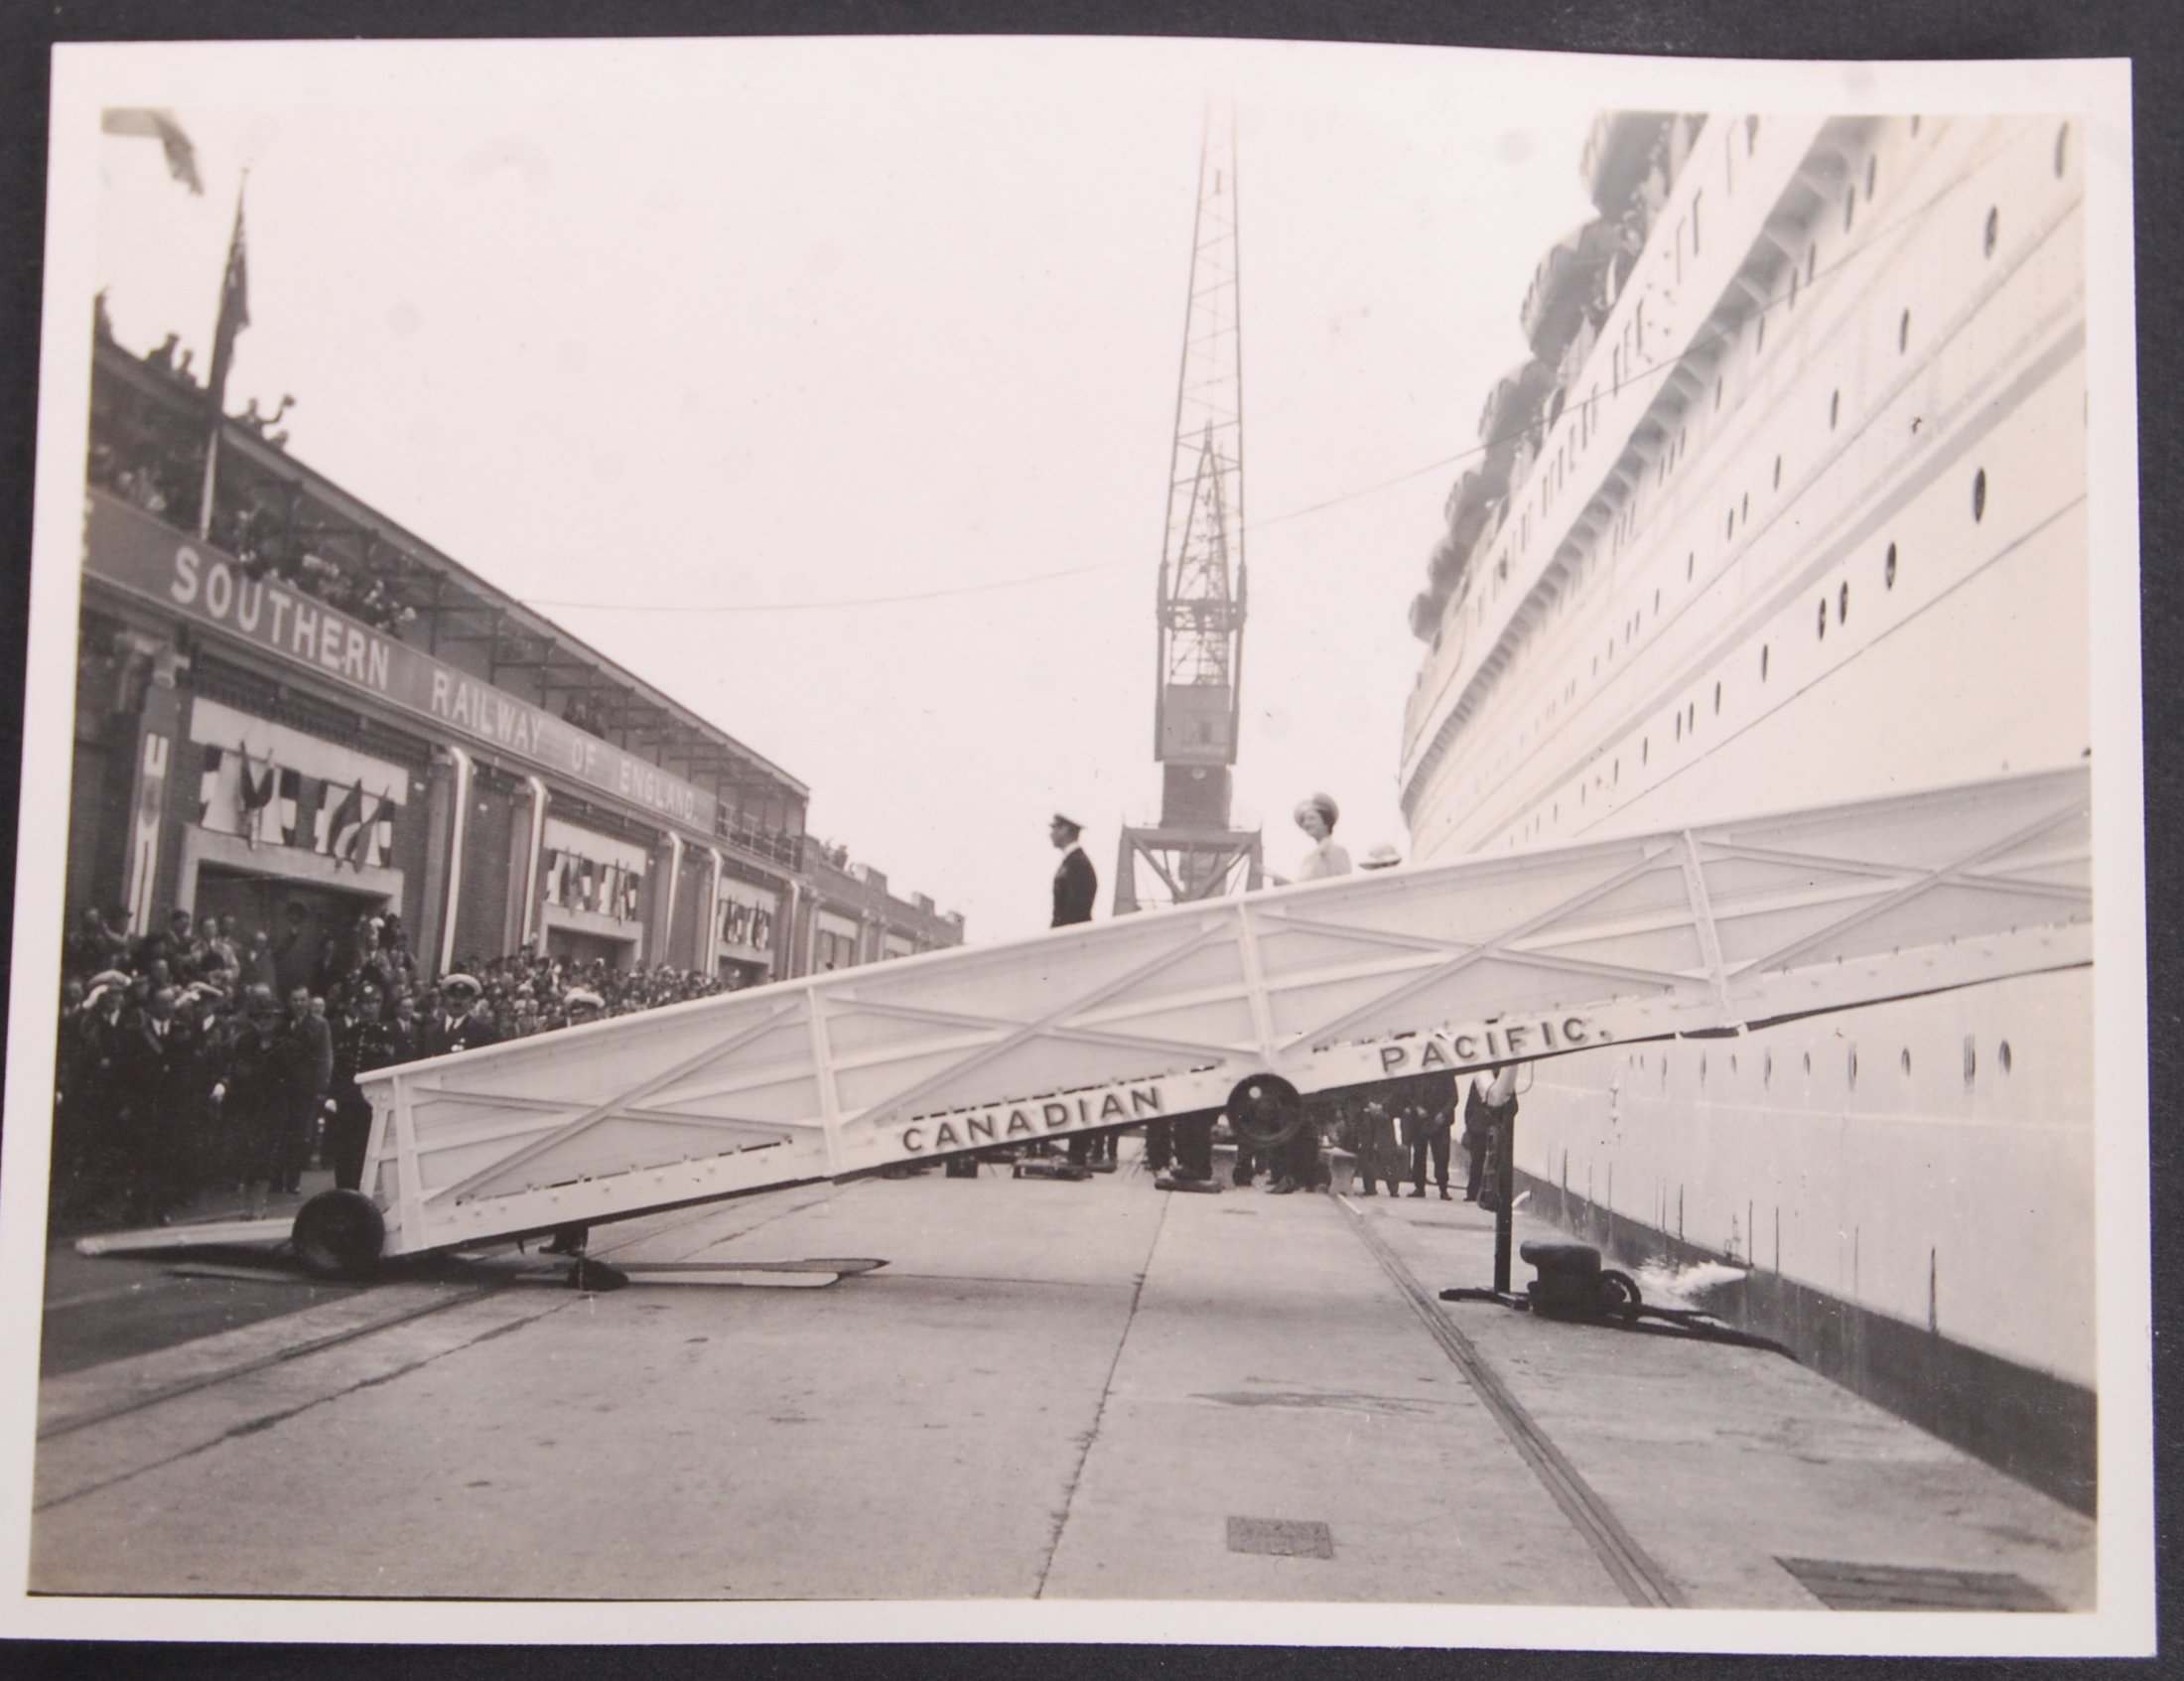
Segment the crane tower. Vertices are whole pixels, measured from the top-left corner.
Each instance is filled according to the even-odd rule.
[[[1159,825],[1123,828],[1116,881],[1115,911],[1213,898],[1261,885],[1261,833],[1230,828],[1232,770],[1237,755],[1243,630],[1246,609],[1235,134],[1233,112],[1208,112],[1205,122],[1157,611],[1156,755],[1164,772]]]

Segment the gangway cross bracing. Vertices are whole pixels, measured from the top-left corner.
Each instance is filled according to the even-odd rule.
[[[363,1183],[386,1217],[386,1253],[417,1253],[988,1148],[1224,1108],[1250,1083],[1274,1094],[1246,1123],[1271,1136],[1297,1095],[1444,1068],[1452,1072],[1622,1042],[1708,1033],[2092,960],[2090,771],[2080,769],[1612,841],[1352,877],[937,953],[703,1000],[361,1076],[375,1112]]]
[[[362,1191],[322,1193],[297,1216],[296,1248],[330,1265],[452,1250],[1004,1146],[1220,1111],[1256,1143],[1287,1136],[1310,1094],[1672,1037],[1730,1034],[1797,1017],[2092,962],[2091,766],[2070,769],[1677,830],[1339,878],[783,982],[359,1075],[373,1110]]]

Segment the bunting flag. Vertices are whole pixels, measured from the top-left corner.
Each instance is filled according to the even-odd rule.
[[[300,771],[284,769],[278,771],[277,791],[274,803],[274,819],[278,829],[280,845],[295,845],[302,805],[303,781]]]
[[[212,811],[218,796],[219,782],[223,768],[224,752],[216,746],[205,745],[202,750],[202,763],[198,818],[200,825],[205,826]]]
[[[772,913],[758,908],[753,912],[751,936],[748,942],[751,948],[762,951],[771,949]]]
[[[562,871],[564,854],[557,850],[547,852],[545,861],[544,902],[547,906],[558,907],[562,905]]]
[[[634,872],[626,872],[622,886],[621,911],[622,919],[633,921],[637,919],[639,912],[639,900],[642,876]]]
[[[364,799],[360,778],[345,791],[328,822],[328,849],[338,862],[351,859],[357,836],[364,823]]]
[[[109,134],[155,138],[160,141],[172,179],[185,185],[191,193],[202,196],[203,186],[197,170],[194,145],[171,111],[163,108],[109,107],[102,112],[101,130]]]
[[[269,757],[261,775],[244,745],[238,745],[238,754],[241,764],[237,786],[237,800],[240,830],[251,847],[255,848],[259,838],[263,812],[273,799],[276,782],[276,769]]]
[[[367,814],[360,814],[341,858],[359,871],[371,862],[379,831],[381,818],[387,804],[386,795],[376,795]],[[359,781],[357,788],[361,808],[361,787]]]
[[[597,909],[597,884],[595,866],[591,860],[585,859],[582,863],[578,878],[578,906],[589,911]]]

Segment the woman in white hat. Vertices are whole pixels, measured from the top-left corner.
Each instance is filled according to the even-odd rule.
[[[1314,792],[1299,802],[1295,811],[1295,821],[1314,843],[1299,868],[1296,881],[1304,882],[1349,874],[1352,867],[1348,852],[1332,838],[1339,814],[1336,802],[1324,792]]]

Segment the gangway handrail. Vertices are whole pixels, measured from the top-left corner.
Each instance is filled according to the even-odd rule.
[[[1303,884],[777,983],[358,1075],[374,1111],[362,1183],[390,1255],[449,1249],[1010,1145],[1226,1110],[1256,1134],[1294,1127],[1303,1099],[1317,1093],[1572,1053],[1608,1044],[1747,1030],[1773,1021],[2092,962],[2091,765],[1839,804]]]

